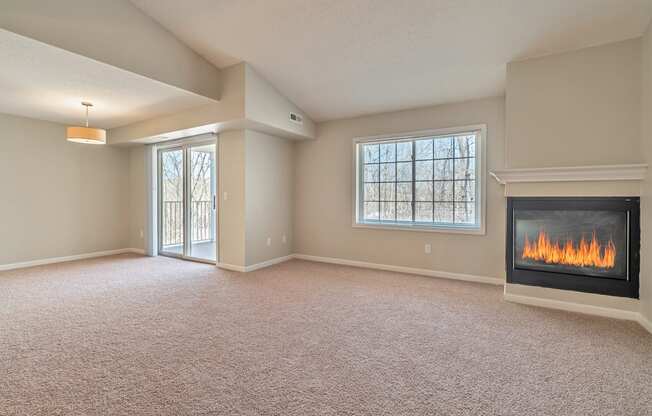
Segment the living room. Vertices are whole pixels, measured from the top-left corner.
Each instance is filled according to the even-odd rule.
[[[0,84],[1,189],[0,314],[0,414],[475,414],[644,415],[652,413],[652,207],[652,2],[646,0],[500,1],[410,1],[411,7],[388,1],[267,2],[150,0],[59,0],[0,1]]]

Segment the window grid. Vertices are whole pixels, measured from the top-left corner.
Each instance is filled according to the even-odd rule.
[[[361,159],[363,188],[360,196],[363,221],[371,221],[395,223],[406,222],[404,212],[399,215],[399,204],[410,204],[411,208],[410,223],[456,224],[476,224],[478,216],[477,207],[478,184],[476,174],[477,132],[463,134],[417,138],[409,141],[393,141],[374,143],[362,143]],[[410,163],[411,171],[411,181],[399,180],[399,167],[400,163]],[[417,179],[417,162],[433,162],[426,169],[430,179]],[[417,204],[430,204],[430,219],[417,219]],[[410,161],[400,157],[398,143],[411,143]],[[417,142],[425,142],[426,149],[431,148],[431,157],[418,157]],[[399,184],[411,184],[411,193],[410,200],[404,197],[399,197]],[[429,198],[421,199],[417,196],[417,185],[423,183],[430,184],[426,192]],[[450,142],[442,144],[444,149],[448,148],[446,157],[441,157],[435,151],[435,145],[437,140]],[[449,166],[444,165],[443,180],[437,174],[435,161],[451,161]],[[367,199],[366,184],[374,184],[375,199]],[[441,221],[442,217],[436,212],[437,208],[444,209],[450,208],[450,213],[444,213],[447,221]],[[463,162],[467,164],[462,179],[458,175],[458,164]],[[387,195],[386,189],[382,184],[393,184],[393,198]],[[367,208],[373,202],[377,215],[368,215]],[[367,166],[375,166],[371,172],[372,178],[367,178]],[[458,209],[465,209],[464,215],[458,217]],[[463,151],[460,140],[466,140]],[[450,183],[450,193],[446,188],[446,183]],[[458,186],[464,187],[458,196]],[[387,175],[390,171],[394,175]]]

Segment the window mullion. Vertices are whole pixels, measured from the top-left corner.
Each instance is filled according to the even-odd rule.
[[[393,200],[394,208],[394,222],[397,222],[398,214],[397,193],[398,173],[397,168],[398,170],[398,147],[396,143],[394,143],[394,166],[395,170],[394,183],[394,196]]]
[[[456,154],[455,147],[456,143],[454,138],[453,140],[453,148],[452,171],[452,223],[455,224],[455,216],[456,208],[455,210],[456,200],[456,178],[455,174],[456,170],[456,160],[455,158]]]
[[[434,224],[435,220],[435,199],[436,201],[435,194],[435,163],[434,156],[435,158],[434,151],[434,139],[433,142],[433,150],[432,171],[431,183],[432,189],[432,205],[431,209],[432,215],[432,221]]]
[[[416,168],[416,141],[412,141],[412,184],[411,182],[412,188],[412,196],[411,200],[412,212],[412,221],[414,224],[415,220],[416,200],[416,196],[415,194],[416,190],[416,186],[415,182],[416,178],[415,174]]]
[[[381,207],[382,206],[381,199],[382,201],[381,194],[381,159],[380,146],[378,146],[377,160],[378,162],[378,200],[377,204],[378,214],[378,223],[382,222],[382,218]]]

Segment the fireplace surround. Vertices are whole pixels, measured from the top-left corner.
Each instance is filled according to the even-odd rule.
[[[507,282],[512,283],[632,298],[639,298],[640,238],[640,201],[638,197],[507,197],[507,247],[506,254]]]

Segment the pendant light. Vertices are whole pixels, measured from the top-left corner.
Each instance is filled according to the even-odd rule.
[[[106,144],[106,132],[104,129],[90,128],[88,119],[89,109],[93,104],[89,102],[84,102],[80,103],[86,108],[86,120],[85,127],[67,127],[67,140],[72,142],[90,144]]]

